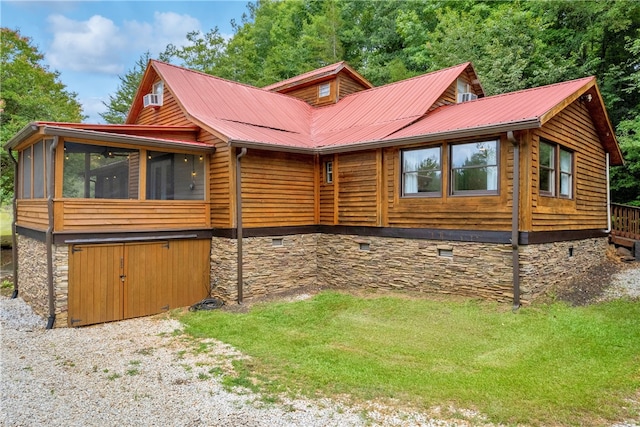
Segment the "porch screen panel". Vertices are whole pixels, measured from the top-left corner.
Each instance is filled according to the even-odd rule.
[[[30,199],[32,192],[32,148],[34,147],[29,147],[21,152],[22,177],[22,197],[25,199]]]
[[[44,173],[45,169],[44,154],[44,144],[42,141],[35,144],[33,152],[33,198],[44,198],[45,196]]]

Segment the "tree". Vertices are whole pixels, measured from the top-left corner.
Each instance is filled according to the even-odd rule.
[[[122,76],[118,76],[120,83],[114,95],[109,95],[109,103],[103,102],[107,109],[104,113],[99,114],[107,123],[114,124],[121,124],[125,122],[128,113],[147,66],[150,59],[150,52],[147,51],[136,61],[133,68],[129,70]]]
[[[614,203],[618,203],[632,205],[640,207],[640,115],[637,115],[634,120],[622,121],[616,130],[619,140],[621,150],[625,161],[625,165],[611,168],[611,198]]]
[[[66,86],[60,81],[58,71],[51,71],[43,63],[43,56],[33,44],[30,38],[21,36],[19,31],[2,27],[0,31],[0,79],[2,86],[0,105],[0,140],[3,144],[31,121],[50,121],[79,122],[83,120],[82,109],[76,93],[67,91]],[[0,148],[2,175],[0,181],[0,203],[7,203],[13,196],[13,166],[6,151]]]

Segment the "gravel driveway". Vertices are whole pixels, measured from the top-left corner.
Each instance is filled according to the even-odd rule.
[[[228,392],[221,385],[218,373],[227,369],[232,358],[244,357],[230,347],[212,340],[195,342],[176,332],[182,328],[178,321],[161,316],[142,318],[75,329],[71,328],[44,330],[45,320],[35,315],[20,298],[14,300],[0,297],[1,354],[0,359],[0,421],[7,426],[296,426],[344,426],[381,425],[464,426],[485,424],[480,417],[468,414],[471,421],[433,419],[425,414],[404,412],[380,407],[356,408],[328,400],[296,400],[264,404],[259,397],[247,391]],[[640,267],[625,270],[614,276],[610,298],[625,295],[640,296]],[[207,351],[196,351],[199,346]]]

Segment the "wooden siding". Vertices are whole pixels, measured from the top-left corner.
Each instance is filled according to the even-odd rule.
[[[30,200],[26,199],[21,199],[17,201],[17,219],[16,224],[19,226],[32,229],[45,230],[48,228],[48,215],[47,200],[45,199]]]
[[[606,171],[605,152],[599,140],[594,126],[586,107],[577,100],[539,129],[533,132],[531,157],[532,231],[540,231],[594,229],[607,229],[606,182]],[[573,199],[565,199],[540,195],[539,188],[539,143],[541,138],[573,151],[574,158]]]
[[[242,159],[242,195],[243,227],[267,227],[309,225],[315,223],[315,212],[314,157],[309,155],[298,155],[250,150]]]
[[[339,184],[337,191],[338,204],[337,205],[338,225],[365,226],[378,226],[378,208],[377,203],[378,199],[377,190],[378,178],[377,174],[378,168],[376,150],[337,155],[339,165],[334,165],[334,181],[336,177]]]
[[[186,116],[174,97],[165,85],[163,96],[163,105],[157,108],[151,107],[142,108],[139,113],[134,123],[142,125],[181,125],[188,126],[193,124]]]
[[[209,184],[211,223],[212,227],[217,228],[231,228],[234,222],[232,208],[234,201],[235,194],[230,186],[232,181],[231,174],[231,169],[233,152],[226,143],[213,135],[203,130],[200,134],[199,139],[200,141],[212,144],[216,147],[216,152],[211,156],[209,156]]]
[[[190,201],[186,200],[172,201],[146,200],[147,201],[130,200],[83,199],[65,199],[54,202],[55,222],[55,231],[128,231],[184,229],[195,228],[210,228],[210,216],[208,203],[204,201]]]
[[[368,88],[359,83],[348,76],[344,74],[340,73],[337,80],[338,82],[338,99],[341,99],[349,94],[359,92]]]
[[[287,92],[286,95],[292,96],[302,100],[313,106],[321,106],[335,103],[336,101],[337,86],[335,78],[331,80],[327,80]],[[329,96],[321,98],[318,97],[319,90],[319,86],[328,83],[331,87]]]
[[[388,197],[386,201],[386,214],[388,218],[383,225],[391,227],[414,228],[457,229],[508,231],[511,227],[511,212],[513,164],[513,150],[510,143],[502,139],[500,145],[499,184],[499,195],[467,196],[453,196],[448,193],[449,185],[449,176],[447,172],[449,165],[449,143],[431,143],[427,146],[442,145],[442,195],[431,197],[402,197],[401,186],[400,148],[388,149],[384,150],[384,160],[386,180],[385,187]]]
[[[321,156],[319,166],[321,169],[321,173],[319,174],[320,184],[319,200],[320,216],[319,223],[325,225],[333,225],[335,220],[334,216],[335,210],[335,198],[337,183],[337,176],[335,172],[336,163],[333,155],[329,156]],[[326,163],[332,160],[334,169],[333,183],[326,183]]]

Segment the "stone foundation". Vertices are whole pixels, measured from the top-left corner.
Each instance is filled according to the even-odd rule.
[[[481,243],[437,241],[395,238],[365,237],[350,235],[322,235],[319,240],[318,250],[319,278],[320,285],[341,288],[364,288],[418,292],[426,292],[474,296],[501,301],[510,301],[512,297],[511,245]]]
[[[276,237],[244,238],[244,296],[247,300],[311,286],[325,288],[388,290],[446,294],[476,297],[505,303],[513,301],[512,247],[505,244],[357,236],[353,235],[311,234]],[[553,285],[565,284],[592,266],[604,262],[606,255],[607,238],[520,246],[520,272],[521,302],[525,304]],[[211,276],[213,294],[229,302],[237,301],[236,239],[213,238],[211,257],[212,261]],[[274,239],[282,239],[282,246],[274,246]]]
[[[520,264],[521,292],[532,297],[536,296],[553,286],[570,283],[574,278],[585,272],[588,268],[601,264],[605,261],[608,245],[608,237],[581,240],[530,245],[520,247]]]
[[[318,238],[316,234],[296,235],[247,238],[243,239],[243,299],[249,300],[266,296],[290,291],[316,285],[318,269],[316,251]],[[217,238],[213,237],[212,241],[211,264],[211,271],[212,295],[219,297],[228,302],[237,301],[237,241],[233,239]]]
[[[35,313],[43,317],[43,322],[46,322],[49,316],[49,301],[47,275],[47,252],[45,243],[29,237],[18,235],[18,282],[19,296],[32,307]],[[54,327],[63,327],[67,325],[68,274],[68,245],[53,245],[54,299],[55,320]]]

